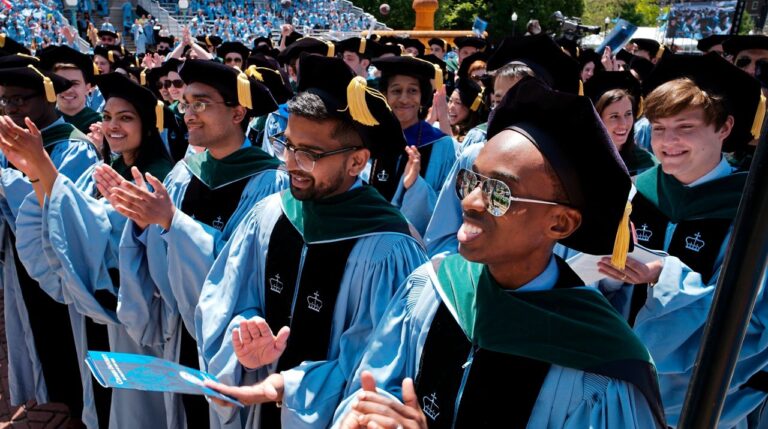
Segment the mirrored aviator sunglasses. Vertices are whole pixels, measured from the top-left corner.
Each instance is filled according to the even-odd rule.
[[[496,217],[502,216],[508,211],[510,206],[513,201],[550,205],[557,205],[561,203],[534,199],[520,198],[513,196],[508,185],[500,180],[490,178],[466,169],[461,169],[457,175],[456,184],[456,192],[459,199],[462,200],[470,194],[480,185],[482,194],[486,209],[490,214]]]

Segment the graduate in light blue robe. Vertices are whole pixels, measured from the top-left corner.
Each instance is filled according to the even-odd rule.
[[[34,250],[38,259],[23,266],[18,260],[17,249],[21,249],[31,241],[17,235],[17,223],[23,201],[34,189],[33,183],[39,183],[39,178],[28,178],[20,171],[10,166],[8,146],[3,146],[4,156],[0,157],[0,211],[2,215],[3,279],[5,328],[8,347],[8,371],[11,403],[17,405],[32,400],[43,403],[53,400],[61,402],[72,400],[75,418],[86,418],[80,415],[82,407],[81,373],[77,372],[78,364],[71,324],[76,323],[75,312],[57,304],[63,302],[61,280],[47,269],[45,249],[38,247]],[[52,82],[51,92],[45,91],[42,74],[34,68],[21,67],[0,70],[0,84],[4,89],[4,95],[12,102],[4,109],[9,116],[2,116],[5,123],[2,133],[4,145],[40,145],[40,140],[52,163],[65,177],[76,178],[98,160],[98,154],[84,135],[57,115],[55,108],[55,92],[63,92],[71,85],[65,79],[43,72]],[[45,301],[46,308],[56,308],[58,320],[52,321],[72,342],[65,338],[50,339],[51,329],[44,336],[38,329],[36,338],[34,327],[41,328],[39,319],[31,320],[25,300],[36,294],[35,301]],[[52,394],[53,389],[47,384],[45,374],[62,370],[62,366],[67,367],[66,381],[58,385],[60,396]],[[38,351],[40,345],[52,344],[59,340],[63,349],[45,355],[50,366],[43,367]],[[19,127],[28,127],[22,120],[26,116],[41,127],[39,138]],[[14,104],[12,99],[22,95],[27,97],[19,104]],[[76,385],[67,393],[63,392],[70,383]],[[50,361],[57,352],[59,362]]]
[[[248,427],[323,428],[327,427],[365,344],[399,284],[427,258],[405,217],[379,193],[357,176],[367,165],[369,154],[383,155],[405,144],[394,117],[377,91],[363,87],[365,102],[378,125],[364,125],[348,110],[339,107],[347,105],[347,83],[353,92],[365,78],[356,77],[341,59],[303,55],[300,61],[313,74],[299,76],[299,95],[289,103],[286,166],[292,176],[291,189],[260,202],[236,231],[215,262],[207,278],[196,313],[197,332],[207,370],[229,386],[218,385],[219,390],[233,389],[235,398],[252,383],[269,384],[279,379],[281,408],[268,398],[249,399],[245,405],[260,404],[250,408]],[[257,319],[269,324],[269,329],[283,338],[284,352],[268,361],[252,362],[252,355],[235,354],[232,337],[251,338],[242,323],[256,323]],[[346,152],[313,160],[306,152],[310,147],[314,153],[342,150]],[[217,406],[223,421],[232,419],[232,410]],[[290,335],[286,338],[284,325],[290,325]],[[318,186],[306,184],[309,175]],[[353,143],[362,141],[364,148]],[[333,81],[324,76],[337,76]]]
[[[678,74],[653,76],[659,88],[646,97],[647,115],[652,124],[673,123],[681,114],[662,117],[655,108],[668,101],[663,94],[689,93],[709,98],[711,94],[740,103],[744,108],[719,128],[715,123],[703,124],[686,136],[697,136],[696,142],[685,136],[672,141],[662,133],[654,133],[651,143],[658,149],[668,151],[694,144],[708,155],[689,160],[684,170],[662,152],[659,165],[637,176],[636,183],[638,194],[634,197],[631,217],[639,245],[669,253],[661,262],[644,264],[629,259],[627,269],[621,270],[601,262],[598,266],[607,277],[598,285],[613,304],[628,320],[653,357],[658,369],[661,392],[668,421],[672,427],[677,425],[723,265],[735,218],[746,180],[746,173],[735,171],[720,152],[722,148],[746,146],[753,137],[753,117],[746,116],[757,111],[761,88],[759,83],[719,59],[708,56],[697,60],[688,60],[668,69],[690,77],[694,80],[675,79]],[[718,426],[723,429],[756,427],[768,395],[768,386],[763,382],[768,361],[768,338],[765,331],[768,315],[764,285],[760,291],[735,368]],[[705,107],[686,104],[686,108],[701,110],[703,116]],[[712,101],[710,109],[717,109],[719,101]],[[729,82],[729,88],[719,87],[720,82]],[[677,110],[664,105],[664,112]]]
[[[165,346],[166,355],[189,366],[199,366],[194,327],[194,312],[205,277],[219,252],[237,226],[258,201],[288,186],[288,178],[277,159],[252,146],[246,139],[240,123],[226,124],[226,140],[217,135],[213,141],[200,131],[199,123],[203,123],[203,128],[226,122],[231,112],[210,110],[188,112],[186,116],[193,116],[190,145],[207,147],[206,151],[187,157],[176,165],[163,184],[150,182],[156,192],[167,193],[162,213],[170,213],[169,218],[162,221],[144,221],[142,213],[154,216],[155,208],[121,211],[121,205],[144,192],[126,181],[121,182],[117,194],[118,202],[112,201],[123,214],[131,218],[122,234],[119,253],[120,283],[118,317],[135,341],[144,346]],[[192,110],[196,101],[214,99],[218,95],[248,114],[259,114],[277,107],[266,88],[254,79],[249,79],[253,109],[244,107],[236,92],[239,70],[207,60],[187,61],[181,74],[190,92],[185,101]],[[206,404],[201,397],[198,405],[186,405],[187,418],[205,418],[201,416],[190,416],[190,412],[205,412]],[[140,229],[136,223],[148,223],[147,227]],[[211,422],[214,428],[219,423],[214,417]]]
[[[75,183],[52,169],[38,168],[37,177],[46,174],[55,177],[51,190],[46,189],[45,203],[41,208],[34,193],[27,196],[19,216],[18,234],[27,244],[20,251],[20,260],[34,262],[41,247],[47,251],[49,269],[62,279],[62,300],[76,311],[82,324],[82,317],[87,317],[101,325],[107,325],[109,351],[163,356],[163,347],[140,347],[127,333],[116,317],[117,293],[117,256],[120,237],[127,219],[115,211],[107,200],[98,193],[93,177],[95,166],[88,169]],[[111,139],[111,134],[135,132],[136,136],[147,136],[133,148],[106,145],[105,154],[110,157],[110,149],[132,154],[133,165],[158,177],[164,177],[172,167],[171,161],[163,149],[158,131],[152,129],[157,123],[154,111],[158,101],[151,92],[119,74],[108,74],[95,77],[96,82],[107,98],[109,118],[119,124],[125,123],[127,116],[138,129],[125,129],[106,121],[104,125],[107,142]],[[111,407],[98,409],[100,422],[108,419],[110,427],[174,427],[173,421],[166,425],[166,412],[162,394],[118,389],[104,393],[111,396]],[[82,342],[78,348],[86,403],[94,403],[93,380],[85,360],[88,344],[87,332],[76,326],[76,337]],[[122,154],[111,163],[125,179],[133,178]],[[126,113],[126,105],[133,106],[136,112]],[[98,423],[83,419],[92,427],[99,427]],[[108,106],[113,97],[120,99]],[[135,409],[143,409],[143,413],[136,413]],[[122,139],[117,144],[127,145]],[[148,130],[142,131],[145,122]]]
[[[405,426],[416,420],[421,427],[640,428],[666,428],[652,360],[648,352],[621,317],[595,289],[586,288],[576,274],[551,251],[557,241],[583,251],[612,253],[618,230],[627,239],[626,218],[622,215],[632,183],[589,100],[552,90],[533,78],[526,78],[510,91],[489,125],[489,139],[471,168],[460,173],[464,215],[459,235],[461,254],[425,264],[413,273],[395,297],[375,333],[335,415],[333,427],[352,428],[372,423]],[[572,118],[556,130],[549,127],[549,117]],[[382,400],[394,400],[396,405],[382,407]],[[573,137],[585,143],[577,147],[571,144]]]
[[[381,72],[380,87],[398,119],[405,135],[408,146],[415,147],[419,152],[403,154],[398,171],[388,173],[392,180],[397,179],[399,183],[392,198],[392,203],[398,207],[419,233],[423,235],[434,210],[439,190],[442,186],[456,158],[456,148],[452,137],[446,135],[423,120],[426,110],[431,106],[433,89],[429,81],[439,75],[442,82],[442,71],[437,65],[412,57],[388,57],[376,59],[372,62]],[[416,165],[418,175],[407,184],[404,179],[412,165]]]

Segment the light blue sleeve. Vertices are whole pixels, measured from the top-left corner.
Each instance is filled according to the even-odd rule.
[[[271,229],[281,213],[279,196],[275,195],[260,202],[239,225],[214,262],[201,290],[200,299],[195,312],[195,324],[198,349],[202,356],[202,369],[216,376],[223,383],[231,385],[240,385],[243,373],[234,354],[231,342],[231,331],[243,321],[256,316],[263,316],[263,272]],[[232,419],[236,413],[230,408],[219,407],[214,404],[210,405],[219,413],[222,421],[226,422]],[[261,381],[268,374],[266,369],[261,369],[256,378]],[[261,225],[272,225],[265,228]]]
[[[634,126],[634,136],[635,142],[637,146],[648,151],[648,152],[653,153],[651,143],[652,135],[651,131],[652,131],[651,125],[649,121],[645,116],[637,120]]]
[[[50,154],[50,158],[59,173],[73,180],[78,178],[91,166],[99,160],[98,154],[91,143],[79,140],[70,140],[56,144]],[[3,157],[0,163],[3,167],[0,177],[0,196],[4,197],[6,203],[10,208],[14,217],[23,200],[33,189],[29,182],[20,171],[8,168],[8,160]]]
[[[673,426],[677,424],[700,345],[704,329],[714,296],[719,270],[710,282],[703,281],[701,275],[691,269],[674,256],[665,257],[658,283],[649,289],[647,301],[638,314],[633,329],[649,350],[657,367],[661,392],[668,423]],[[765,327],[768,316],[763,287],[760,291],[748,328],[731,383],[721,419],[722,427],[732,427],[743,424],[748,415],[766,399],[766,394],[741,387],[751,376],[765,368],[768,363],[768,338]]]
[[[129,220],[126,224],[121,237],[119,252],[120,287],[118,293],[118,305],[117,312],[118,318],[135,341],[144,346],[157,346],[170,342],[178,333],[180,317],[167,280],[167,260],[164,243],[157,233],[153,234],[150,227],[142,231],[138,231],[134,223]],[[152,272],[165,272],[165,279],[161,276],[153,277]]]
[[[360,378],[362,371],[369,371],[373,374],[379,393],[401,401],[402,397],[402,380],[407,377],[415,378],[419,360],[433,317],[439,306],[440,300],[435,292],[430,273],[432,269],[430,264],[424,264],[412,273],[398,290],[389,305],[376,330],[363,353],[360,364],[355,370],[352,378],[347,385],[341,401],[334,414],[332,427],[336,428],[350,410],[356,395],[361,389]]]
[[[456,158],[452,137],[446,136],[432,143],[432,151],[424,178],[419,175],[413,185],[407,191],[403,185],[402,178],[392,201],[423,237],[430,219],[433,215],[438,195],[438,191],[443,185],[451,170]]]
[[[528,428],[575,429],[587,428],[596,429],[609,429],[613,428],[630,429],[645,429],[658,427],[650,407],[642,393],[631,383],[595,374],[553,365],[546,377],[541,389],[527,426]]]
[[[475,144],[480,144],[484,145],[487,139],[486,136],[486,130],[478,127],[474,127],[466,135],[464,139],[461,143],[456,153],[457,159],[465,149]]]
[[[343,395],[348,382],[351,378],[374,331],[381,320],[399,285],[403,284],[409,274],[426,261],[426,254],[414,239],[397,234],[387,234],[359,240],[348,260],[334,315],[333,331],[330,351],[327,360],[301,363],[298,367],[282,372],[284,380],[284,391],[281,418],[284,427],[299,428],[326,428]]]
[[[168,257],[168,272],[170,284],[179,310],[186,325],[190,332],[194,332],[194,312],[199,300],[202,285],[216,257],[232,233],[254,205],[267,196],[289,187],[289,178],[285,172],[277,170],[267,170],[250,178],[237,207],[222,231],[216,229],[195,220],[177,208],[182,204],[180,196],[170,229],[160,235],[167,245]]]
[[[118,323],[117,316],[114,310],[105,308],[96,300],[94,295],[97,290],[105,290],[117,297],[117,290],[107,270],[118,267],[117,257],[120,237],[126,223],[127,219],[115,211],[105,199],[96,199],[88,195],[95,189],[90,176],[90,172],[86,172],[87,178],[79,183],[83,188],[79,189],[69,180],[61,175],[55,182],[51,198],[47,205],[47,214],[46,219],[49,226],[49,238],[59,261],[63,267],[66,288],[73,304],[79,313],[90,317],[99,323],[112,324]]]
[[[458,240],[456,235],[463,221],[461,203],[456,192],[455,183],[458,173],[462,168],[471,169],[475,159],[485,144],[484,143],[472,145],[463,150],[453,166],[441,188],[433,213],[423,238],[430,258],[442,253],[453,254],[458,253]]]

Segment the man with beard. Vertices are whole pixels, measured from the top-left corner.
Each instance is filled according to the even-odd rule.
[[[29,271],[21,264],[17,256],[17,248],[29,244],[15,241],[16,221],[24,198],[39,184],[39,178],[25,176],[12,165],[12,161],[4,156],[0,158],[0,211],[2,215],[2,280],[4,295],[5,326],[8,348],[8,367],[11,404],[18,405],[34,400],[38,403],[55,402],[67,404],[73,422],[87,421],[87,415],[92,404],[83,404],[83,391],[71,322],[69,310],[64,303],[60,280],[51,272],[40,273],[30,267]],[[67,90],[71,84],[65,79],[48,72],[41,72],[31,64],[26,66],[0,69],[0,107],[4,116],[0,116],[0,139],[3,145],[12,145],[22,140],[42,137],[43,144],[53,163],[61,173],[74,180],[98,159],[98,154],[85,135],[62,119],[55,108],[56,96]],[[43,257],[43,248],[37,251]]]
[[[290,191],[272,196],[256,207],[219,256],[206,280],[195,317],[206,369],[231,387],[219,383],[215,388],[240,399],[246,405],[256,404],[248,415],[253,428],[290,428],[326,428],[365,345],[400,282],[427,258],[420,244],[411,234],[408,223],[400,212],[359,176],[372,156],[375,160],[400,154],[405,145],[404,137],[382,94],[365,86],[365,79],[356,75],[341,59],[302,54],[300,64],[312,73],[299,73],[299,94],[288,103],[289,118],[285,136],[285,160],[291,179]],[[222,418],[230,417],[224,408]]]
[[[97,183],[107,189],[114,188],[114,196],[110,201],[116,210],[130,219],[122,238],[119,256],[121,283],[118,317],[134,340],[145,346],[162,344],[169,348],[179,346],[179,363],[194,367],[199,366],[194,324],[194,311],[204,279],[220,249],[253,206],[263,198],[288,187],[288,179],[278,160],[252,145],[245,137],[245,127],[251,117],[275,110],[276,104],[267,88],[238,70],[210,60],[187,60],[179,73],[186,85],[180,108],[189,132],[189,144],[206,149],[179,162],[163,183],[151,175],[142,176],[134,167],[135,184],[123,179],[109,167],[101,167],[97,173]],[[187,422],[200,427],[208,422],[208,406],[201,396],[182,395]]]

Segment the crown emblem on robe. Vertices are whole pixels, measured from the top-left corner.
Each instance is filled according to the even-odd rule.
[[[685,244],[685,248],[694,252],[698,252],[705,246],[705,242],[700,239],[701,235],[698,231],[694,236],[690,236],[686,237]]]
[[[647,229],[647,224],[643,224],[640,229],[636,229],[637,239],[640,241],[648,242],[653,234],[652,230]]]
[[[389,177],[389,174],[384,170],[383,170],[377,174],[377,178],[380,182],[384,182],[388,181]]]
[[[270,290],[279,294],[283,289],[283,284],[280,280],[280,277],[279,273],[269,279]]]
[[[307,298],[308,306],[309,309],[318,312],[320,312],[321,309],[323,304],[322,300],[319,299],[319,293],[317,290],[312,296],[308,296]]]
[[[221,216],[218,216],[212,223],[212,227],[220,231],[223,230],[224,226],[224,223]]]
[[[439,407],[437,404],[436,393],[433,392],[430,396],[423,396],[423,411],[428,417],[434,421],[440,415]]]

